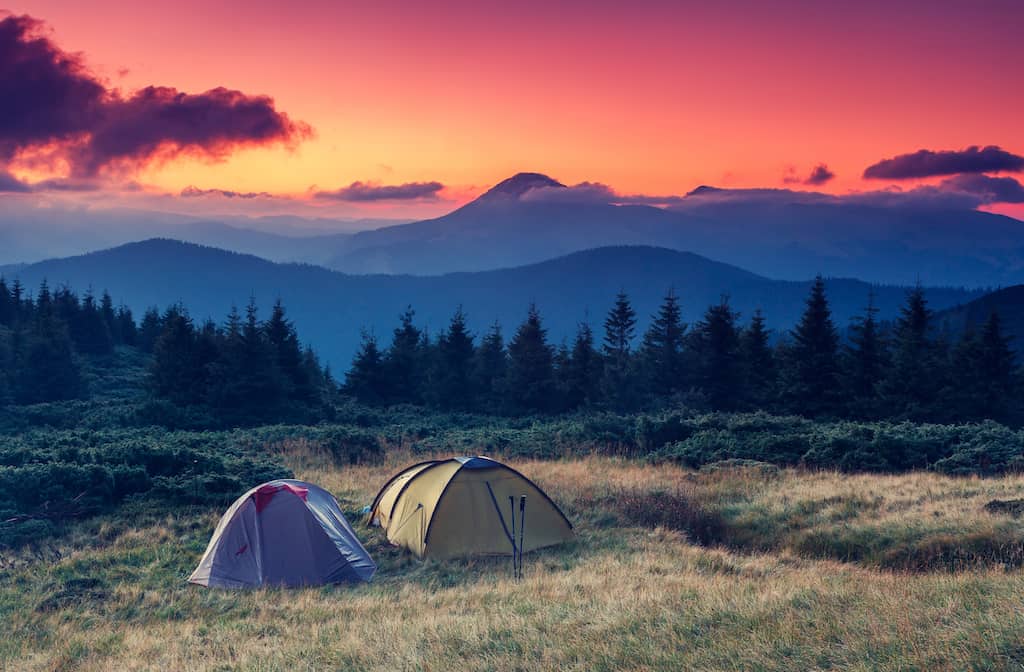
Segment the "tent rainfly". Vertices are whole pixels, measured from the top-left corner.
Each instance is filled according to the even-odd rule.
[[[346,520],[335,498],[325,490],[313,484],[290,479],[272,481],[253,488],[233,503],[222,517],[198,566],[189,578],[190,582],[205,586],[225,588],[253,588],[263,586],[294,587],[370,580],[377,568]]]
[[[384,527],[390,543],[408,548],[417,558],[443,559],[473,555],[511,555],[520,542],[518,536],[524,533],[521,549],[525,552],[565,542],[573,537],[572,525],[550,498],[534,483],[514,469],[489,458],[478,456],[425,461],[411,466],[392,477],[379,492],[371,508],[367,522]],[[524,528],[516,531],[516,539],[512,535],[513,516],[520,525],[519,514],[510,510],[525,495],[527,499]]]

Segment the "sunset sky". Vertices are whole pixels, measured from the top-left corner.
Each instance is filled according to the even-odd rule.
[[[9,135],[0,175],[21,186],[19,198],[75,198],[94,202],[220,208],[228,201],[250,201],[245,207],[361,216],[410,217],[441,214],[516,171],[540,171],[569,184],[587,181],[608,185],[619,194],[679,195],[701,185],[813,189],[836,194],[938,183],[956,173],[864,179],[865,169],[884,159],[925,150],[956,153],[969,147],[997,146],[1008,158],[1024,155],[1024,2],[992,0],[704,2],[421,2],[152,2],[17,1],[0,8],[38,21],[31,34],[80,59],[81,73],[104,86],[103,130],[116,138],[138,118],[133,94],[152,85],[196,95],[221,87],[250,96],[268,96],[287,124],[256,136],[204,138],[184,150],[135,146],[115,155],[81,147],[82,134],[100,135],[96,125],[72,123],[71,134],[17,140],[26,132],[0,111],[0,133]],[[1024,180],[1012,158],[965,172]],[[1024,205],[991,199],[985,207],[1024,218]],[[10,43],[24,47],[28,36],[7,32],[0,59],[12,60]],[[234,199],[204,191],[267,192],[265,197]],[[26,78],[0,60],[0,77]],[[392,191],[340,190],[357,182]],[[17,92],[20,81],[8,82],[0,91]]]

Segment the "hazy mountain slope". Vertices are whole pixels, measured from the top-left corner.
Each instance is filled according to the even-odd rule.
[[[1024,285],[1016,285],[996,291],[959,306],[937,313],[936,318],[942,329],[952,337],[957,338],[969,328],[977,332],[994,311],[999,314],[1005,333],[1013,338],[1011,345],[1016,351],[1024,351]]]
[[[0,264],[9,264],[74,255],[127,243],[160,237],[214,246],[264,257],[276,261],[297,261],[309,263],[324,263],[340,250],[349,233],[334,232],[344,227],[365,227],[383,222],[370,220],[355,222],[304,219],[295,217],[250,218],[240,217],[205,219],[191,216],[131,209],[91,210],[67,210],[23,207],[8,209],[0,214]]]
[[[400,312],[410,303],[417,311],[417,322],[437,333],[460,303],[469,316],[471,326],[478,334],[498,319],[509,337],[533,301],[540,307],[554,343],[571,336],[578,322],[586,318],[598,329],[617,291],[623,289],[633,297],[643,330],[668,288],[673,287],[681,299],[686,320],[693,321],[724,293],[746,319],[757,306],[763,306],[772,327],[788,328],[801,313],[809,282],[776,281],[692,254],[648,247],[602,248],[519,268],[429,277],[399,276],[352,276],[309,265],[277,264],[259,258],[167,240],[150,240],[91,254],[29,265],[16,272],[25,284],[34,288],[44,277],[52,284],[67,283],[77,288],[107,288],[139,313],[147,306],[183,302],[197,319],[222,319],[233,304],[242,307],[252,295],[265,310],[278,297],[283,299],[300,331],[335,367],[346,368],[364,327],[374,330],[386,344]],[[828,282],[838,323],[843,324],[865,304],[870,286],[852,279]],[[905,293],[900,287],[876,287],[876,301],[885,316],[893,316]],[[966,302],[977,295],[957,290],[935,290],[928,293],[933,306],[939,308]]]

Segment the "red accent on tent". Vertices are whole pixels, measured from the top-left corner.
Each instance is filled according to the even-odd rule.
[[[309,489],[288,484],[274,485],[268,484],[257,489],[253,496],[257,513],[260,513],[270,502],[276,493],[286,490],[306,501]]]
[[[238,551],[236,551],[235,555],[238,556],[245,552],[248,548],[248,544],[244,544]]]

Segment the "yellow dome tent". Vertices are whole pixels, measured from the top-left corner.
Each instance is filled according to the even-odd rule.
[[[572,525],[550,498],[534,483],[514,469],[492,459],[478,456],[425,461],[408,467],[391,478],[377,494],[367,521],[385,528],[390,543],[408,548],[418,558],[444,559],[470,555],[512,555],[515,548],[525,552],[565,542],[573,537]],[[518,510],[525,495],[526,508],[523,516]]]

